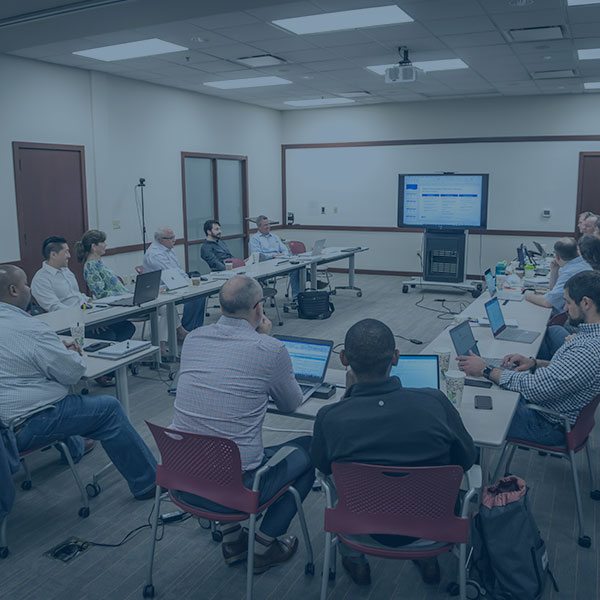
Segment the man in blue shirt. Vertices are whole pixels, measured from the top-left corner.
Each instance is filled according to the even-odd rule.
[[[550,279],[550,290],[544,295],[540,295],[536,294],[532,291],[525,292],[525,299],[537,305],[553,309],[552,314],[564,311],[565,304],[564,295],[564,288],[567,281],[574,275],[580,272],[593,269],[579,254],[576,241],[570,238],[563,238],[554,243],[554,249],[555,257],[551,264]]]
[[[257,252],[269,258],[274,258],[286,256],[290,256],[289,250],[281,241],[278,236],[270,232],[270,221],[266,216],[261,215],[255,220],[259,231],[250,237],[249,247],[251,253]],[[296,301],[299,290],[299,271],[297,270],[290,273],[290,281],[292,293],[292,298]]]

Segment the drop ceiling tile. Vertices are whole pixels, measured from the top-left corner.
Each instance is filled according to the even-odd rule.
[[[299,63],[303,63],[324,60],[328,60],[337,58],[337,55],[327,49],[315,48],[316,49],[285,52],[280,52],[278,55],[288,61]]]
[[[176,21],[148,27],[138,28],[135,31],[146,38],[151,38],[156,37],[160,39],[189,47],[191,43],[196,47],[200,42],[192,38],[201,37],[199,28],[188,21]]]
[[[567,12],[570,23],[581,23],[600,22],[600,4],[596,4],[594,5],[585,5],[574,7],[568,7]]]
[[[199,37],[203,41],[195,44],[194,48],[201,51],[213,46],[223,45],[231,43],[231,39],[222,35],[219,33],[198,27],[197,29],[197,33],[194,37]]]
[[[414,39],[432,37],[430,32],[422,25],[416,22],[411,22],[395,25],[367,28],[362,30],[363,34],[369,38],[378,41],[391,41],[399,45],[403,44],[408,41]]]
[[[303,67],[304,66],[312,71],[321,72],[338,70],[339,69],[344,69],[350,67],[351,63],[343,59],[337,59],[303,63]]]
[[[453,51],[457,57],[461,58],[467,62],[474,59],[480,62],[488,60],[501,60],[508,57],[509,58],[514,59],[514,55],[510,47],[506,44],[465,48],[455,48]]]
[[[281,65],[277,65],[268,67],[261,67],[259,70],[261,74],[274,75],[289,79],[289,78],[293,77],[297,78],[303,75],[310,74],[314,72],[301,65],[291,64],[285,64]]]
[[[92,47],[87,39],[83,38],[78,40],[71,40],[49,44],[40,45],[29,48],[25,48],[13,51],[10,53],[12,54],[24,57],[37,59],[60,55],[71,53],[75,51],[84,50]]]
[[[308,2],[293,2],[284,4],[248,9],[245,12],[263,21],[270,22],[274,20],[281,19],[298,17],[322,13],[324,10],[317,7],[314,3]]]
[[[593,37],[597,35],[600,30],[600,22],[596,21],[597,22],[590,22],[574,24],[571,24],[570,28],[573,38],[582,38]]]
[[[312,4],[313,4],[321,9],[325,12],[333,12],[380,6],[392,4],[394,3],[387,0],[313,0]]]
[[[357,30],[343,31],[326,33],[310,34],[302,37],[309,42],[317,46],[325,48],[370,42],[371,40],[362,33],[367,31],[367,29],[362,30]]]
[[[430,21],[444,19],[454,19],[475,16],[485,16],[482,8],[476,0],[434,0],[426,2],[402,3],[403,9],[414,19],[426,24]]]
[[[535,42],[515,43],[511,44],[510,46],[515,55],[522,56],[532,54],[538,54],[542,53],[546,54],[559,53],[573,53],[573,41],[569,39],[565,39],[563,40],[543,40]]]
[[[600,76],[600,60],[593,60],[591,61],[579,61],[577,71],[584,77],[595,76]]]
[[[209,54],[192,50],[186,50],[188,51],[177,52],[156,56],[157,60],[179,64],[188,65],[195,65],[207,62],[214,61],[215,57]]]
[[[272,39],[283,38],[293,35],[273,25],[265,23],[256,23],[254,24],[236,27],[223,28],[218,30],[219,34],[236,41],[243,42],[249,42]]]
[[[369,57],[381,55],[382,51],[384,50],[380,44],[374,43],[359,44],[336,47],[332,50],[335,54],[341,57],[350,59],[358,57]]]
[[[114,32],[91,36],[86,36],[85,40],[90,44],[89,48],[94,48],[125,43],[147,39],[155,36],[148,36],[148,34],[141,33],[134,29],[129,30],[117,31]]]
[[[427,27],[431,32],[437,36],[463,34],[480,32],[495,31],[496,27],[492,21],[487,16],[477,16],[473,17],[466,17],[455,19],[444,19],[428,21]]]
[[[195,66],[198,69],[205,72],[210,73],[216,74],[221,73],[228,73],[234,71],[241,70],[241,66],[240,64],[222,60],[213,61],[202,63]],[[250,69],[246,69],[247,74],[253,71]]]
[[[258,47],[264,51],[270,53],[278,53],[313,49],[316,47],[306,40],[299,36],[290,36],[290,37],[268,40],[260,40],[252,43],[254,46]]]
[[[520,67],[510,67],[506,68],[500,67],[495,68],[491,67],[482,69],[478,69],[478,74],[480,75],[488,81],[493,83],[505,81],[525,81],[530,79],[530,76],[524,68],[519,66]]]
[[[446,44],[449,48],[459,48],[487,46],[504,43],[504,38],[498,31],[489,31],[488,32],[484,32],[454,35],[445,35],[440,37],[441,41]]]
[[[480,3],[487,12],[492,13],[518,13],[516,14],[535,12],[542,10],[555,9],[563,9],[566,3],[564,0],[536,0],[530,4],[522,6],[514,3],[512,4],[507,1],[509,0],[480,0]]]
[[[600,48],[600,38],[596,37],[594,38],[585,38],[574,40],[574,44],[575,48],[580,49],[585,49]],[[587,63],[587,60],[583,61]]]
[[[253,46],[245,44],[238,44],[231,41],[229,44],[209,47],[205,50],[206,54],[221,59],[230,60],[238,58],[253,56],[264,53],[262,51]]]
[[[231,13],[219,14],[200,18],[188,19],[189,22],[207,29],[217,29],[235,27],[260,23],[259,19],[245,12],[233,12]]]

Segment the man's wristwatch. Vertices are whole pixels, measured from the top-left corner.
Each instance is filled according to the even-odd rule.
[[[537,368],[537,361],[534,357],[530,357],[533,361],[534,362],[533,366],[529,369],[531,374],[534,374]]]
[[[490,379],[490,375],[494,367],[490,365],[486,365],[484,369],[482,374],[485,378],[489,380]]]

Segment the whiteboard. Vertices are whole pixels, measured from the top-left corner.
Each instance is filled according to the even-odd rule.
[[[600,142],[562,141],[538,142],[498,142],[380,146],[286,148],[286,193],[287,211],[293,212],[297,225],[388,227],[397,227],[398,174],[447,172],[468,173],[489,173],[488,229],[551,231],[568,231],[574,226],[578,179],[579,151],[600,151]],[[551,209],[551,218],[541,218],[542,209]]]

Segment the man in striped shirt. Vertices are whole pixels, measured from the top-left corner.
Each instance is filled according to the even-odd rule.
[[[571,325],[579,326],[578,332],[558,349],[550,361],[541,360],[516,354],[507,355],[503,361],[504,366],[514,367],[514,370],[504,370],[487,365],[484,359],[474,355],[457,357],[460,369],[470,376],[483,376],[505,388],[520,393],[521,398],[508,433],[509,437],[550,445],[563,445],[566,440],[561,418],[552,415],[531,410],[524,406],[529,402],[568,416],[570,424],[574,425],[581,411],[600,391],[600,273],[593,271],[585,271],[574,275],[565,283],[564,297]]]
[[[282,342],[270,336],[271,323],[262,313],[263,294],[261,286],[254,279],[237,275],[225,283],[219,294],[222,316],[217,323],[196,329],[188,334],[183,346],[172,427],[182,431],[227,438],[234,441],[240,450],[244,485],[251,489],[256,471],[283,446],[291,446],[295,449],[261,478],[260,503],[265,502],[276,494],[286,483],[292,481],[303,500],[314,482],[314,471],[309,454],[310,436],[301,437],[277,446],[263,448],[262,427],[270,396],[281,411],[292,412],[302,402],[302,393],[295,379],[289,354]],[[298,542],[295,536],[283,536],[296,512],[295,502],[291,494],[285,494],[266,511],[256,535],[254,571],[261,572],[290,558],[296,550]],[[223,528],[223,555],[228,565],[247,558],[248,533],[236,523]],[[191,494],[176,492],[187,503],[219,512],[221,507]]]

